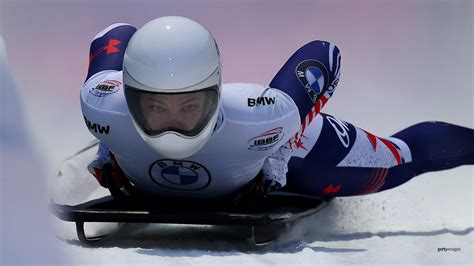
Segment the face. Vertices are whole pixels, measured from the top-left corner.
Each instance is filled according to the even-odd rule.
[[[205,93],[184,93],[182,94],[141,94],[140,99],[140,104],[142,112],[151,130],[178,129],[185,131],[192,131],[197,125],[204,114],[205,104]]]

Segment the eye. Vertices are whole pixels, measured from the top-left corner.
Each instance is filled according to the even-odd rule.
[[[150,108],[152,111],[157,112],[163,112],[167,110],[163,107],[156,105],[151,105]]]
[[[191,112],[195,110],[198,106],[195,104],[189,104],[191,105],[187,105],[181,109],[185,112]]]

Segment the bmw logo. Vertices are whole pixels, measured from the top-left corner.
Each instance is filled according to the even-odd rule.
[[[296,75],[302,85],[306,91],[311,100],[315,103],[320,95],[324,93],[327,89],[328,85],[329,75],[327,70],[325,66],[319,61],[311,59],[300,62],[295,69]]]
[[[195,162],[187,161],[165,160],[160,160],[153,163],[150,167],[149,174],[152,181],[161,186],[171,189],[177,190],[192,191],[204,189],[210,184],[211,178],[208,170],[203,166]]]
[[[306,79],[308,83],[311,88],[316,94],[320,94],[322,91],[324,87],[325,82],[323,73],[322,72],[319,68],[312,66],[311,66],[306,69],[305,74]]]

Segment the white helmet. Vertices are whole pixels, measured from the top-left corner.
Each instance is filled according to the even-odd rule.
[[[143,139],[160,154],[168,158],[179,159],[188,157],[199,151],[211,136],[217,120],[221,83],[221,67],[219,50],[213,37],[207,29],[198,23],[188,18],[175,16],[168,16],[155,19],[147,23],[135,33],[129,42],[124,55],[123,72],[124,90],[127,104],[137,130]]]

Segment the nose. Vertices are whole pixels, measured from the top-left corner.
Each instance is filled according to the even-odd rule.
[[[167,125],[164,127],[173,128],[177,128],[181,129],[184,128],[184,122],[180,117],[180,116],[175,113],[171,113],[166,121],[165,125]]]

